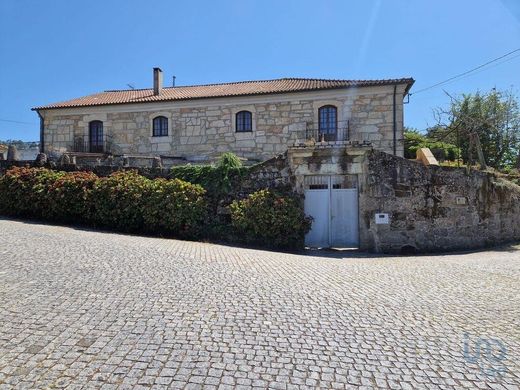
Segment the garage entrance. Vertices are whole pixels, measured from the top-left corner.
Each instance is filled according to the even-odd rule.
[[[317,175],[304,177],[305,191],[305,213],[313,217],[312,230],[305,236],[305,244],[310,247],[318,247],[357,248],[359,244],[358,219],[358,200],[357,175],[334,175],[330,176]]]

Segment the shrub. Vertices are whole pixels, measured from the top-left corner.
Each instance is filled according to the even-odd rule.
[[[65,222],[83,222],[124,231],[135,231],[143,229],[153,232],[163,232],[184,237],[193,237],[200,233],[206,216],[205,192],[203,188],[177,179],[171,180],[162,179],[150,180],[132,171],[118,172],[102,179],[90,172],[58,172],[42,168],[12,168],[0,177],[0,214],[5,215],[40,218]]]
[[[143,226],[143,199],[149,191],[150,187],[150,180],[140,175],[135,171],[124,171],[122,172],[117,172],[107,177],[98,179],[92,189],[91,197],[92,217],[92,222],[97,225],[113,228],[124,231],[136,231]]]
[[[248,171],[248,167],[243,167],[240,159],[232,153],[223,153],[220,157],[216,165],[190,165],[176,166],[171,168],[170,174],[172,178],[177,178],[195,184],[201,185],[207,192],[207,198],[215,211],[220,201],[229,197],[234,188],[239,187],[241,180]]]
[[[233,186],[232,183],[232,179],[235,177],[240,176],[242,165],[241,160],[233,153],[228,152],[221,155],[215,170],[218,182],[217,195],[222,196],[222,195],[230,192]]]
[[[90,172],[68,172],[57,178],[49,187],[49,210],[51,218],[63,222],[84,222],[89,221],[92,215],[92,201],[91,203],[92,190],[98,178],[96,175]]]
[[[201,186],[182,181],[178,179],[169,180],[161,179],[157,179],[150,182],[146,198],[143,199],[143,216],[145,228],[152,232],[175,233],[183,237],[194,237],[201,234],[200,229],[203,224],[206,213],[206,203],[204,197],[205,191]]]
[[[59,172],[41,168],[12,168],[0,177],[0,214],[54,220],[62,222],[81,222],[122,231],[138,231],[143,230],[188,238],[203,236],[214,239],[245,242],[280,248],[290,248],[301,247],[305,233],[310,229],[310,219],[304,215],[299,198],[291,194],[284,195],[266,190],[258,191],[241,200],[231,202],[230,215],[219,214],[216,209],[208,208],[208,194],[201,186],[176,179],[147,179],[134,171],[118,172],[102,179],[89,172]],[[230,159],[223,166],[211,167],[213,173],[229,169],[243,169]]]
[[[222,154],[219,158],[217,166],[224,169],[228,169],[239,168],[242,166],[242,162],[239,157],[235,155],[236,154],[229,152],[227,152]]]
[[[64,172],[58,172],[42,168],[14,167],[6,172],[0,179],[0,212],[5,215],[18,216],[34,218],[48,217],[51,214],[49,198],[49,188],[55,181],[64,175]]]
[[[283,195],[267,190],[261,190],[251,194],[245,199],[233,202],[230,207],[232,225],[238,237],[249,243],[259,243],[278,248],[298,248],[303,246],[304,236],[311,228],[311,219],[305,215],[302,209],[300,200],[294,196]]]
[[[415,131],[405,131],[404,134],[405,158],[412,159],[416,159],[416,151],[421,148],[429,148],[434,156],[441,162],[447,160],[453,161],[457,159],[460,153],[459,149],[456,145],[434,140],[414,130]]]
[[[219,184],[217,175],[215,173],[215,167],[211,165],[196,165],[186,164],[188,165],[176,166],[172,167],[170,171],[170,176],[177,179],[200,185],[209,191],[211,190]]]

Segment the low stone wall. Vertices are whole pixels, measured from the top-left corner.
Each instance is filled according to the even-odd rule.
[[[250,166],[246,176],[239,178],[235,178],[233,191],[235,196],[240,193],[246,195],[257,190],[267,188],[281,188],[288,189],[293,187],[294,179],[287,162],[287,154],[285,153],[259,163]],[[51,169],[56,169],[69,172],[76,171],[89,171],[94,173],[99,176],[107,176],[118,171],[127,170],[137,170],[139,174],[149,178],[171,178],[171,165],[162,167],[124,166],[120,164],[104,164],[105,161],[90,161],[77,159],[77,163],[67,163],[51,161],[39,166],[35,161],[0,161],[0,175],[4,174],[6,170],[12,167],[22,167],[26,166],[31,167],[41,166]],[[188,164],[185,160],[183,164]]]
[[[361,248],[378,252],[401,252],[415,249],[424,252],[480,248],[520,240],[520,187],[506,180],[496,177],[490,173],[475,171],[467,173],[465,168],[426,166],[419,162],[404,159],[380,152],[372,151],[366,157],[366,173],[359,176],[360,192],[360,218]],[[389,224],[375,224],[375,213],[389,213]]]
[[[258,164],[251,166],[247,177],[242,181],[242,185],[246,191],[255,190],[266,188],[274,188],[293,187],[294,183],[294,177],[289,167],[287,160],[287,153],[284,153]]]

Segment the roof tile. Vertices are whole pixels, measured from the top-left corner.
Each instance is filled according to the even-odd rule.
[[[407,91],[415,81],[411,78],[372,80],[343,80],[296,78],[283,78],[271,80],[235,82],[229,83],[171,87],[164,87],[159,95],[154,95],[153,89],[136,89],[107,91],[74,99],[33,108],[33,110],[93,106],[170,101],[223,97],[272,94],[320,90],[361,87],[381,85],[407,84]]]

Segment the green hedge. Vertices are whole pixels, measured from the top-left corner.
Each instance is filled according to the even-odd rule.
[[[113,174],[107,177],[98,179],[94,185],[90,198],[92,203],[92,221],[95,225],[109,227],[124,231],[137,231],[143,228],[144,224],[143,213],[143,199],[149,191],[150,180],[140,175],[133,171],[121,171]]]
[[[175,233],[182,237],[197,237],[203,234],[202,229],[207,212],[207,205],[204,197],[205,191],[201,186],[192,184],[178,179],[169,180],[161,179],[151,181],[146,197],[143,200],[143,217],[145,228],[149,231],[157,233]]]
[[[266,190],[258,191],[240,200],[234,200],[229,207],[230,217],[224,218],[210,205],[212,196],[200,185],[177,179],[148,179],[132,171],[121,171],[106,177],[100,177],[88,172],[62,172],[39,168],[14,167],[0,177],[0,214],[103,227],[120,231],[142,232],[186,238],[205,238],[235,242],[243,242],[275,248],[299,248],[303,246],[304,235],[310,228],[311,221],[303,213],[301,199],[293,194],[282,194]],[[227,169],[225,176],[229,178],[230,171],[244,169],[238,166],[224,167],[212,167],[212,180],[223,174],[221,170]],[[208,179],[200,176],[200,182]],[[209,169],[202,167],[201,172]]]
[[[18,168],[16,167],[9,170],[1,177],[0,184],[0,211],[3,215],[40,218],[46,218],[52,215],[52,206],[49,194],[49,189],[52,184],[65,174],[62,172],[58,172],[41,168]]]
[[[261,190],[249,195],[246,199],[233,202],[230,207],[232,224],[238,234],[243,240],[250,243],[261,244],[278,248],[303,248],[304,236],[311,228],[311,219],[304,214],[299,199],[267,190]]]
[[[82,172],[58,172],[42,168],[15,168],[9,170],[0,179],[0,214],[4,215],[34,218],[60,222],[71,222],[104,227],[121,231],[143,231],[173,235],[189,238],[194,237],[204,223],[206,208],[204,196],[205,192],[202,187],[178,180],[148,179],[132,171],[118,172],[106,177],[101,178],[92,173]]]
[[[90,172],[72,172],[68,173],[62,173],[52,182],[48,184],[48,213],[45,217],[62,222],[79,222],[89,220],[92,215],[92,207],[91,196],[93,188],[98,179],[96,175]]]

